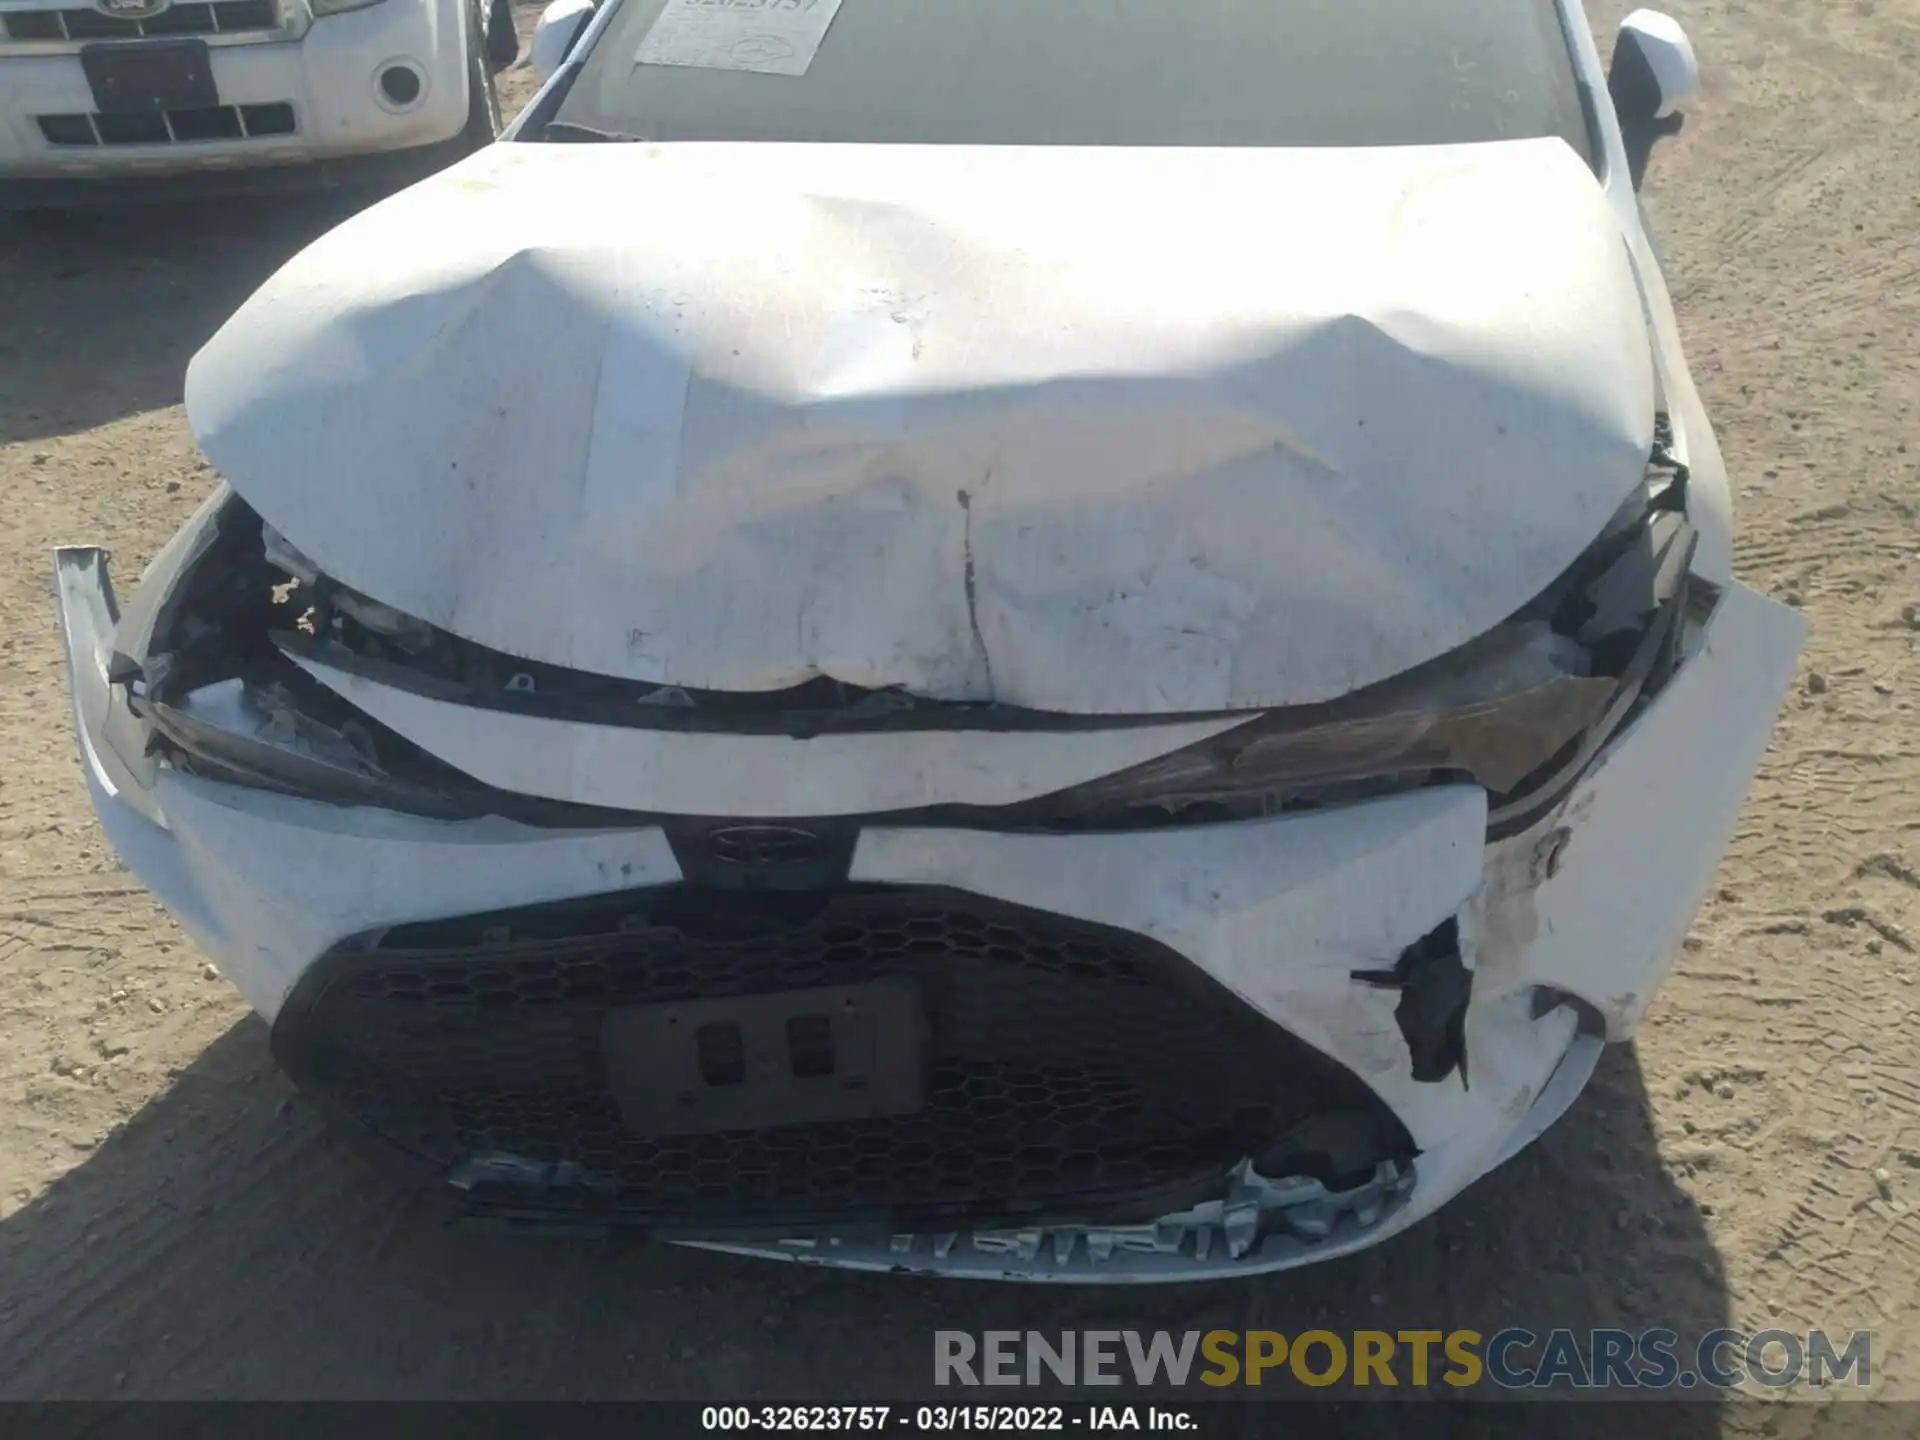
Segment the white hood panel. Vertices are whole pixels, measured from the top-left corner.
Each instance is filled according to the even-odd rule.
[[[187,376],[188,413],[203,448],[237,491],[324,570],[369,595],[494,649],[605,674],[703,688],[764,691],[825,674],[858,685],[1080,713],[1169,713],[1324,701],[1432,658],[1486,630],[1536,594],[1585,547],[1642,477],[1654,409],[1648,339],[1621,234],[1593,177],[1558,140],[1421,150],[1160,151],[751,145],[497,145],[347,222],[286,265],[200,351]]]

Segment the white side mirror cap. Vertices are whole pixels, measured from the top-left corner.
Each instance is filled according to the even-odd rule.
[[[531,67],[542,82],[550,78],[560,67],[578,36],[594,13],[593,0],[555,0],[541,13],[532,38],[530,60]]]
[[[1629,14],[1622,22],[1617,43],[1636,43],[1659,89],[1659,105],[1654,118],[1666,119],[1697,92],[1700,77],[1697,60],[1691,44],[1679,23],[1669,15],[1649,9],[1639,9]]]

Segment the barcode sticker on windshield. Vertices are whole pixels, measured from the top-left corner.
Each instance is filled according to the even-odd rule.
[[[743,71],[794,76],[805,75],[842,0],[669,0],[645,35],[636,54],[636,63]]]

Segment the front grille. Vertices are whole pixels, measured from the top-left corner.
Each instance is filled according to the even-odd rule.
[[[65,147],[160,145],[206,141],[264,138],[294,134],[296,129],[293,107],[285,102],[149,112],[46,115],[36,117],[43,138],[51,145]]]
[[[1408,1150],[1398,1121],[1351,1073],[1271,1024],[1150,938],[943,889],[852,887],[809,895],[749,895],[671,886],[572,904],[404,927],[338,950],[310,970],[275,1024],[274,1050],[297,1083],[371,1136],[446,1171],[479,1176],[475,1204],[532,1218],[560,1216],[699,1227],[872,1222],[915,1224],[1149,1218],[1218,1194],[1226,1170],[1317,1116],[1360,1113]],[[927,1041],[924,1105],[910,1114],[648,1138],[628,1131],[609,1081],[603,1036],[610,1013],[632,1006],[856,985],[911,976],[925,1002]]]
[[[280,19],[276,0],[215,0],[211,3],[176,4],[145,20],[114,17],[89,8],[55,8],[8,12],[0,17],[7,38],[16,41],[68,41],[141,38],[151,36],[211,35],[270,31],[279,27]]]

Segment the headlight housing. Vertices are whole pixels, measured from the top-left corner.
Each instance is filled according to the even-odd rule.
[[[1518,614],[1468,645],[1405,674],[1327,704],[1270,712],[1222,735],[1141,766],[1029,803],[1033,823],[1078,829],[1219,822],[1333,804],[1430,783],[1472,782],[1489,792],[1489,832],[1496,836],[1524,828],[1562,797],[1610,737],[1664,682],[1676,665],[1690,605],[1712,597],[1688,573],[1696,538],[1675,497],[1660,496],[1641,514],[1611,528],[1548,591]]]

